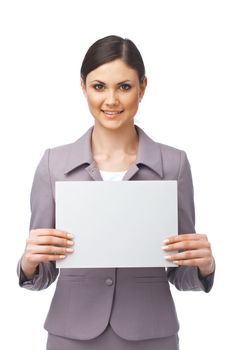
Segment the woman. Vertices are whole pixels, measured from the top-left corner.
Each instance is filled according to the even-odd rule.
[[[86,97],[90,111],[94,118],[94,125],[75,143],[59,147],[46,151],[36,171],[32,188],[31,199],[32,212],[29,237],[27,241],[25,251],[20,261],[18,270],[21,286],[33,290],[47,288],[59,275],[54,262],[63,259],[73,251],[74,242],[71,234],[55,229],[54,212],[54,181],[111,180],[178,180],[178,211],[179,235],[168,237],[163,248],[167,253],[167,259],[174,262],[179,267],[163,268],[71,269],[62,269],[59,276],[56,291],[45,324],[48,334],[47,349],[52,350],[64,349],[68,350],[81,349],[144,349],[175,350],[179,347],[177,334],[179,327],[168,281],[172,282],[179,290],[202,290],[207,292],[212,288],[214,271],[214,258],[206,235],[195,234],[193,192],[190,168],[185,152],[154,142],[139,127],[134,125],[134,118],[145,91],[147,83],[143,61],[139,51],[132,41],[115,36],[108,36],[97,41],[89,49],[84,58],[81,69],[81,86]],[[173,250],[181,251],[176,254],[168,253]],[[79,250],[77,240],[75,249]]]

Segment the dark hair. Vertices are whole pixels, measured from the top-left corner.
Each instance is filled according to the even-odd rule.
[[[81,77],[85,84],[87,75],[93,70],[106,63],[113,61],[117,59],[121,59],[130,67],[136,70],[140,82],[143,82],[145,75],[145,69],[142,57],[139,51],[134,43],[129,39],[125,39],[115,35],[111,35],[98,40],[90,46],[83,60],[81,68]]]

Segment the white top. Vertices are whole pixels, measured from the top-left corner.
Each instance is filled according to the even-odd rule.
[[[104,181],[120,181],[122,180],[124,176],[127,171],[127,170],[124,171],[114,172],[99,170]]]

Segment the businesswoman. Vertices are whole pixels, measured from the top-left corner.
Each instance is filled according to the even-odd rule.
[[[18,266],[19,281],[21,286],[31,290],[40,290],[48,287],[59,275],[56,289],[44,327],[48,332],[47,350],[85,350],[94,349],[129,350],[175,350],[179,348],[178,333],[179,325],[169,286],[170,281],[180,290],[192,290],[209,292],[213,284],[214,268],[214,258],[206,235],[195,233],[193,191],[190,167],[185,152],[156,142],[149,138],[143,130],[134,124],[134,117],[145,92],[147,83],[143,61],[140,53],[132,41],[116,36],[108,36],[97,41],[88,50],[84,58],[81,69],[81,86],[87,101],[89,109],[94,119],[94,123],[81,138],[71,144],[46,150],[36,170],[31,193],[31,216],[30,231],[25,250]],[[54,198],[54,184],[58,181],[93,181],[110,180],[114,181],[167,180],[178,180],[178,217],[179,235],[171,235],[163,244],[168,260],[173,261],[178,267],[162,268],[127,268],[63,269],[59,272],[54,263],[79,249],[78,238],[74,240],[72,234],[55,229]],[[172,254],[171,250],[179,250],[178,254]]]

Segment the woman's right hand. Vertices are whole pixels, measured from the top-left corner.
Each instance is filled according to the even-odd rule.
[[[29,236],[26,242],[26,247],[21,262],[21,267],[23,271],[27,278],[31,279],[34,275],[37,267],[41,262],[63,260],[66,256],[66,255],[73,252],[73,240],[72,242],[73,235],[66,232],[55,229],[35,229],[30,231]]]

